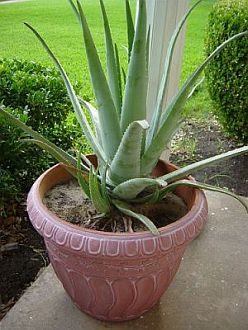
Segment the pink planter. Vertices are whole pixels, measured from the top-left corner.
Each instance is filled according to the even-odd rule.
[[[188,243],[196,237],[202,229],[207,218],[207,203],[203,191],[186,187],[177,189],[177,193],[184,199],[190,211],[183,217],[177,221],[160,229],[161,236],[154,236],[149,232],[142,232],[130,234],[117,234],[83,229],[60,219],[49,211],[42,202],[42,198],[47,191],[56,184],[67,181],[71,177],[59,163],[47,171],[36,180],[28,196],[28,212],[33,226],[44,238],[51,262],[58,277],[69,295],[78,308],[96,318],[103,320],[121,321],[137,318],[154,306],[170,284],[179,266],[183,255]],[[172,165],[166,164],[160,161],[154,171],[154,175],[161,175],[176,168]]]

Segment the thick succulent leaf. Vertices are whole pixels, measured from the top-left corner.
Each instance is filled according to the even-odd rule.
[[[154,204],[158,202],[159,200],[160,189],[157,187],[159,186],[157,186],[154,192],[151,194],[149,199],[147,199],[147,203],[152,204]]]
[[[118,48],[116,43],[115,46],[115,55],[116,63],[117,73],[119,89],[120,106],[120,109],[119,110],[121,114],[122,100],[122,86],[121,69],[119,55],[119,53]]]
[[[140,157],[142,144],[142,140],[144,132],[149,126],[146,120],[141,121],[136,121],[130,124],[123,136],[120,144],[115,156],[110,165],[108,176],[111,182],[115,184],[119,184],[130,179],[140,177]]]
[[[150,46],[151,30],[151,26],[149,25],[147,34],[146,47],[146,55],[147,69],[147,73],[149,69],[150,50]]]
[[[41,148],[42,149],[46,151],[51,155],[59,162],[63,163],[66,165],[70,165],[68,168],[68,171],[75,176],[75,169],[74,167],[70,167],[71,165],[63,155],[60,151],[57,151],[57,150],[46,143],[35,139],[29,139],[25,138],[20,141],[23,142],[35,144]]]
[[[101,177],[101,194],[106,203],[109,205],[109,209],[110,208],[109,197],[107,189],[107,184],[106,180],[107,174],[107,170],[108,166],[106,165],[103,169]]]
[[[122,132],[126,132],[125,131],[131,122],[138,120],[144,120],[146,117],[146,102],[147,92],[148,78],[146,58],[146,40],[147,36],[146,23],[146,2],[143,0],[139,0],[137,7],[138,7],[137,22],[130,61],[128,67],[127,80],[125,88],[123,103],[121,115],[121,126]]]
[[[80,172],[78,172],[77,175],[78,182],[81,188],[85,194],[89,199],[91,198],[90,194],[89,185],[88,181],[85,179],[84,175]]]
[[[174,50],[176,43],[178,37],[187,19],[190,14],[194,9],[202,0],[199,0],[191,7],[181,19],[172,35],[169,43],[166,55],[165,60],[162,79],[160,85],[157,99],[154,113],[152,119],[150,128],[147,135],[147,146],[149,146],[151,142],[153,137],[156,133],[158,129],[161,116],[163,110],[164,98],[166,95],[166,91],[168,88],[171,64],[173,57]]]
[[[135,198],[131,200],[129,200],[130,203],[135,204],[145,204],[143,203],[149,204],[153,204],[159,201],[159,194],[160,190],[159,186],[155,186],[155,188],[153,192],[145,195],[144,196]]]
[[[86,101],[79,97],[78,98],[78,99],[81,105],[87,110],[90,115],[92,123],[94,127],[97,139],[100,145],[102,146],[101,133],[101,129],[99,117],[98,110],[90,103]]]
[[[147,217],[141,214],[135,212],[130,209],[130,205],[121,201],[114,199],[113,198],[112,203],[117,207],[115,208],[119,209],[122,213],[139,220],[140,221],[150,230],[152,234],[156,235],[160,235],[159,231],[158,230],[151,220]]]
[[[205,80],[205,76],[203,76],[200,80],[196,82],[196,83],[191,90],[187,98],[188,98],[188,99],[192,97],[196,91],[197,91],[204,81]]]
[[[134,25],[131,10],[129,2],[129,0],[127,0],[125,1],[126,7],[126,15],[127,27],[128,45],[128,59],[130,60],[133,43],[135,30],[134,32]]]
[[[35,143],[41,147],[52,155],[60,162],[71,165],[75,167],[76,167],[77,162],[75,158],[71,156],[71,155],[55,145],[40,134],[32,129],[21,121],[6,111],[1,108],[0,109],[0,115],[1,115],[7,119],[10,123],[23,130],[27,135],[31,136],[34,140],[30,140]]]
[[[76,6],[75,5],[73,1],[74,0],[68,0],[74,12],[74,13],[76,16],[79,22],[80,22],[80,16]]]
[[[238,200],[245,208],[248,213],[248,205],[246,201],[241,197],[225,189],[207,184],[195,181],[183,180],[179,180],[179,181],[172,183],[166,187],[161,190],[160,191],[160,197],[159,195],[160,200],[168,193],[174,190],[179,186],[187,186],[195,188],[205,189],[206,190],[218,192],[226,194]]]
[[[166,182],[160,179],[144,178],[136,178],[134,179],[128,180],[122,183],[116,187],[114,188],[113,192],[118,198],[127,200],[131,200],[135,198],[140,193],[145,189],[152,186],[165,186]]]
[[[248,34],[248,31],[237,34],[224,42],[212,52],[210,56],[201,64],[187,80],[182,87],[178,93],[172,100],[165,112],[162,114],[159,129],[148,148],[145,152],[141,162],[141,173],[144,177],[149,174],[155,165],[165,146],[168,145],[170,140],[173,135],[173,127],[175,131],[178,127],[177,123],[180,119],[182,110],[185,103],[192,88],[196,82],[199,76],[207,65],[227,44],[236,39]]]
[[[123,83],[125,87],[126,84],[126,73],[123,67],[121,67],[121,70],[123,78]]]
[[[99,115],[101,128],[101,137],[104,150],[108,159],[112,159],[118,147],[121,138],[121,134],[119,121],[117,113],[107,81],[90,31],[84,14],[80,3],[77,1],[79,15],[83,32],[84,41],[93,88],[97,103],[99,111]]]
[[[35,29],[28,24],[24,23],[36,36],[41,43],[42,45],[50,56],[60,73],[65,84],[67,91],[71,101],[78,121],[89,143],[94,151],[98,157],[104,161],[106,160],[103,151],[101,147],[98,143],[92,131],[82,110],[74,90],[72,84],[71,84],[67,75],[63,68],[57,59],[44,40]]]
[[[197,162],[178,169],[165,175],[160,177],[160,178],[169,183],[184,178],[193,173],[201,169],[227,159],[246,153],[248,153],[248,146],[244,146],[244,147],[239,148],[211,157],[207,159],[203,160]]]
[[[87,196],[89,198],[90,198],[90,194],[89,183],[85,178],[81,171],[81,149],[78,153],[77,166],[78,171],[77,172],[77,176],[78,182],[80,186],[83,191]]]
[[[119,85],[117,67],[115,52],[114,46],[113,43],[108,19],[103,1],[101,0],[100,0],[100,4],[104,23],[105,34],[106,52],[107,72],[109,85],[112,96],[118,115],[120,114],[121,110],[121,103]]]
[[[89,182],[90,194],[91,200],[96,209],[99,213],[104,214],[106,215],[110,213],[110,206],[109,202],[105,200],[101,193],[101,187],[98,181],[97,175],[94,170],[93,167],[91,167],[89,175]]]
[[[87,167],[88,169],[88,173],[90,168],[92,165],[93,167],[93,165],[89,159],[82,153],[83,148],[82,146],[80,150],[81,166]],[[83,161],[83,165],[82,163]]]

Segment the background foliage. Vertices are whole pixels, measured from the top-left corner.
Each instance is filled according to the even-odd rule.
[[[206,70],[206,75],[209,92],[214,103],[215,112],[226,130],[233,136],[237,138],[242,142],[248,143],[248,38],[240,38],[227,46],[210,64]],[[248,0],[220,0],[214,6],[210,14],[206,38],[206,53],[208,55],[222,42],[237,33],[248,30]]]
[[[0,59],[0,101],[6,108],[11,113],[55,143],[61,146],[67,150],[73,146],[73,140],[78,137],[79,131],[75,119],[71,112],[71,105],[69,100],[63,83],[59,75],[55,69],[47,68],[37,63],[28,61]],[[0,122],[1,129],[0,132],[0,172],[1,176],[0,185],[0,200],[13,197],[17,197],[20,193],[25,192],[29,189],[34,179],[54,162],[50,156],[33,145],[19,142],[24,136],[20,129],[12,126],[1,117]]]

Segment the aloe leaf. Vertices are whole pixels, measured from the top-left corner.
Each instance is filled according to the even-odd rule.
[[[40,35],[33,27],[26,23],[24,23],[36,36],[51,58],[58,69],[61,75],[67,90],[69,96],[73,106],[77,119],[88,141],[92,148],[99,158],[105,161],[105,156],[102,150],[102,149],[96,140],[93,133],[81,108],[78,100],[72,85],[69,80],[68,76],[59,62],[42,37]]]
[[[107,186],[106,179],[108,166],[106,165],[103,170],[101,178],[101,193],[102,197],[109,206],[110,209],[109,196],[108,198]]]
[[[78,182],[80,186],[83,191],[87,196],[90,199],[91,196],[90,195],[89,185],[87,181],[81,172],[78,172],[77,175]]]
[[[121,67],[121,68],[123,79],[124,87],[126,84],[126,73],[123,67]]]
[[[147,72],[149,69],[149,65],[150,51],[150,47],[151,29],[150,25],[149,25],[147,34],[146,47],[146,56],[147,68]]]
[[[115,52],[109,25],[109,21],[106,12],[104,4],[102,0],[100,0],[100,4],[104,23],[105,34],[106,52],[107,72],[109,85],[112,96],[118,115],[120,114],[121,110],[121,103],[119,85],[119,84],[116,59]]]
[[[190,8],[182,18],[178,24],[171,38],[169,43],[165,60],[162,79],[160,85],[157,99],[156,104],[151,123],[151,126],[147,135],[147,146],[149,146],[151,142],[153,137],[156,133],[158,129],[161,116],[163,108],[164,100],[165,95],[168,88],[169,78],[174,49],[176,44],[177,39],[187,19],[190,14],[194,9],[202,0],[199,0]]]
[[[158,186],[157,186],[155,190],[150,196],[150,197],[147,201],[147,203],[152,204],[154,204],[158,202],[159,200],[160,194],[160,190]]]
[[[129,0],[127,0],[125,1],[126,9],[126,14],[127,28],[128,46],[128,60],[130,60],[132,49],[134,37],[135,30],[134,32],[134,25],[131,10],[129,2]]]
[[[207,65],[227,44],[236,39],[248,34],[248,31],[245,31],[234,36],[230,38],[224,42],[213,51],[210,55],[194,72],[187,80],[182,87],[176,96],[174,97],[164,113],[162,114],[159,129],[157,133],[153,138],[151,143],[145,152],[142,158],[141,165],[141,173],[144,177],[149,174],[156,163],[164,148],[169,142],[175,131],[178,127],[178,122],[180,119],[182,110],[185,103],[187,99],[192,87],[196,82],[199,76]]]
[[[104,150],[108,159],[112,159],[118,147],[121,137],[121,133],[119,121],[117,113],[107,81],[91,34],[82,8],[80,3],[77,0],[78,9],[80,17],[81,24],[83,32],[84,41],[92,83],[99,111],[99,115],[101,128],[101,137],[103,145]]]
[[[248,146],[244,146],[244,147],[239,148],[211,157],[207,159],[203,160],[197,162],[176,170],[160,177],[162,179],[169,183],[184,178],[189,175],[207,166],[212,165],[219,162],[248,152]]]
[[[143,0],[138,0],[138,8],[137,21],[131,56],[128,68],[127,80],[125,88],[122,110],[121,115],[121,127],[123,134],[131,122],[138,120],[144,120],[146,117],[146,106],[147,88],[148,78],[146,58],[146,39],[147,35],[146,26],[146,2]]]
[[[245,208],[248,213],[248,205],[245,201],[244,199],[243,199],[239,196],[225,189],[207,184],[195,181],[183,180],[179,180],[179,181],[172,183],[166,187],[161,190],[160,191],[160,197],[159,195],[160,200],[168,193],[174,190],[179,186],[187,186],[195,188],[205,189],[206,190],[218,192],[223,193],[229,195],[234,198],[238,200]]]
[[[42,141],[34,139],[33,139],[24,138],[19,141],[29,143],[35,144],[41,148],[42,149],[46,151],[50,154],[59,162],[69,165],[71,165],[72,164],[68,162],[67,158],[64,157],[63,153],[59,152],[57,147],[55,150],[55,148]]]
[[[84,148],[82,147],[81,146],[80,153],[80,157],[84,164],[82,164],[82,162],[81,163],[81,166],[87,166],[88,168],[88,173],[90,168],[92,165],[93,165],[87,157],[83,154],[81,150]]]
[[[34,140],[38,141],[43,144],[45,150],[49,152],[53,152],[54,156],[57,160],[67,164],[71,164],[72,166],[76,166],[77,162],[75,158],[71,156],[71,155],[55,145],[40,134],[32,129],[21,121],[6,111],[1,107],[0,110],[0,115],[1,115],[7,119],[10,123],[23,130],[27,135],[31,136]],[[56,153],[56,158],[55,156]]]
[[[146,178],[136,178],[134,179],[128,180],[120,184],[114,188],[113,192],[117,197],[122,199],[129,200],[133,199],[140,193],[145,189],[148,187],[155,186],[164,186],[167,184],[162,180],[158,179]]]
[[[97,178],[97,174],[94,172],[93,165],[90,170],[89,176],[89,180],[90,196],[92,202],[98,212],[106,215],[110,213],[110,204],[102,197],[101,193],[101,189]]]
[[[130,179],[140,177],[140,157],[142,144],[142,140],[144,132],[149,126],[146,120],[142,121],[136,121],[130,124],[123,136],[118,149],[114,158],[110,164],[109,172],[108,174],[110,181],[116,184],[126,181]]]
[[[140,221],[150,230],[152,234],[156,235],[160,235],[159,231],[158,230],[151,220],[147,217],[143,215],[130,210],[130,205],[121,201],[114,199],[113,198],[112,202],[116,208],[120,210],[123,213],[134,218],[135,218]]]
[[[86,180],[84,176],[81,172],[81,154],[82,156],[81,149],[78,153],[77,166],[78,171],[77,172],[77,176],[78,182],[80,186],[83,191],[87,196],[89,199],[90,197],[90,193],[89,184],[87,180]]]
[[[83,177],[83,173],[81,172],[88,173],[89,171],[89,169],[85,166],[81,164],[81,166],[80,170],[77,164],[77,168],[69,163],[67,161],[63,156],[62,154],[52,147],[44,142],[38,141],[40,140],[30,139],[21,139],[22,142],[30,143],[35,144],[41,148],[46,151],[50,154],[59,162],[63,164],[65,168],[70,174],[76,178],[78,178],[79,174]],[[78,167],[78,172],[77,170]]]
[[[80,23],[80,16],[76,6],[75,5],[73,1],[74,0],[68,0],[74,12],[74,13],[79,21]]]
[[[117,44],[115,44],[115,53],[116,63],[117,73],[119,88],[120,105],[120,112],[121,114],[122,98],[122,86],[121,71],[119,55]]]
[[[78,99],[81,105],[87,110],[90,115],[92,123],[94,127],[97,139],[100,145],[102,146],[101,133],[101,128],[100,124],[98,111],[93,105],[79,97],[78,98]]]
[[[197,91],[204,81],[205,79],[204,75],[199,81],[197,81],[195,85],[194,85],[187,98],[188,98],[188,99],[192,97],[195,92]]]

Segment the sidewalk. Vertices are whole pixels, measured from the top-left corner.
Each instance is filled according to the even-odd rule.
[[[26,292],[0,323],[0,330],[84,330],[113,329],[119,330],[132,329],[139,330],[143,329],[166,330],[248,330],[248,217],[244,209],[236,200],[224,195],[211,192],[207,193],[209,205],[209,220],[203,233],[194,241],[190,244],[174,281],[157,305],[149,312],[139,319],[122,323],[110,323],[97,321],[78,310],[70,301],[50,267],[44,270],[38,279]]]

